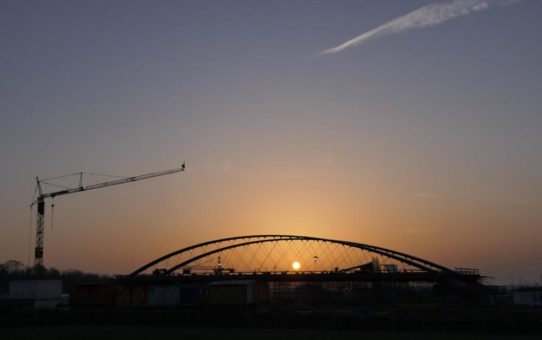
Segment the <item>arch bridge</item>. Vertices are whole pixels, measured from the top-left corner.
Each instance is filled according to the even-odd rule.
[[[197,244],[174,251],[149,262],[131,273],[131,277],[152,274],[162,276],[186,277],[219,275],[233,277],[241,275],[270,275],[286,277],[296,277],[307,276],[312,280],[318,276],[329,275],[350,276],[355,275],[367,277],[397,277],[401,275],[412,281],[412,277],[433,278],[445,276],[471,281],[481,278],[476,270],[454,270],[447,267],[416,256],[390,249],[361,243],[308,236],[292,235],[270,235],[246,235],[219,239]]]

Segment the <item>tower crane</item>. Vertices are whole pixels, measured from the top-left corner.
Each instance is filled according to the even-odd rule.
[[[183,162],[180,167],[172,169],[149,173],[137,176],[122,178],[114,180],[83,186],[83,172],[78,173],[79,177],[79,185],[74,188],[69,188],[53,192],[44,193],[41,184],[44,181],[36,177],[36,188],[38,195],[36,199],[31,203],[31,207],[37,204],[36,236],[34,258],[34,265],[43,265],[44,239],[45,204],[45,199],[68,194],[85,191],[103,188],[121,184],[134,182],[155,177],[162,176],[185,171],[185,163]]]

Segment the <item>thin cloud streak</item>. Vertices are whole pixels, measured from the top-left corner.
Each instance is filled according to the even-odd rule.
[[[452,0],[452,1],[432,3],[411,12],[405,15],[392,20],[378,27],[351,39],[339,45],[321,52],[322,55],[335,54],[349,48],[360,45],[372,40],[388,35],[402,33],[415,28],[423,28],[437,25],[457,17],[463,16],[485,10],[497,5],[504,6],[517,3],[524,0]]]

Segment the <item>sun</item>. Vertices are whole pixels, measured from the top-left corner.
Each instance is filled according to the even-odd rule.
[[[294,261],[292,264],[292,268],[297,271],[298,270],[299,270],[301,266],[299,262],[298,261]]]

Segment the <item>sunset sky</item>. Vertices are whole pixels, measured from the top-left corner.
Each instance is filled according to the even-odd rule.
[[[367,243],[410,253],[450,267],[474,267],[504,283],[542,281],[542,1],[459,0],[433,1],[41,1],[1,0],[0,9],[0,262],[15,259],[28,264],[30,208],[36,176],[49,177],[83,171],[129,176],[176,167],[186,160],[187,172],[129,184],[55,198],[54,229],[50,225],[50,200],[46,206],[45,265],[104,273],[126,273],[167,252],[201,241],[244,234],[279,233],[307,235]],[[366,33],[354,43],[335,48]]]

